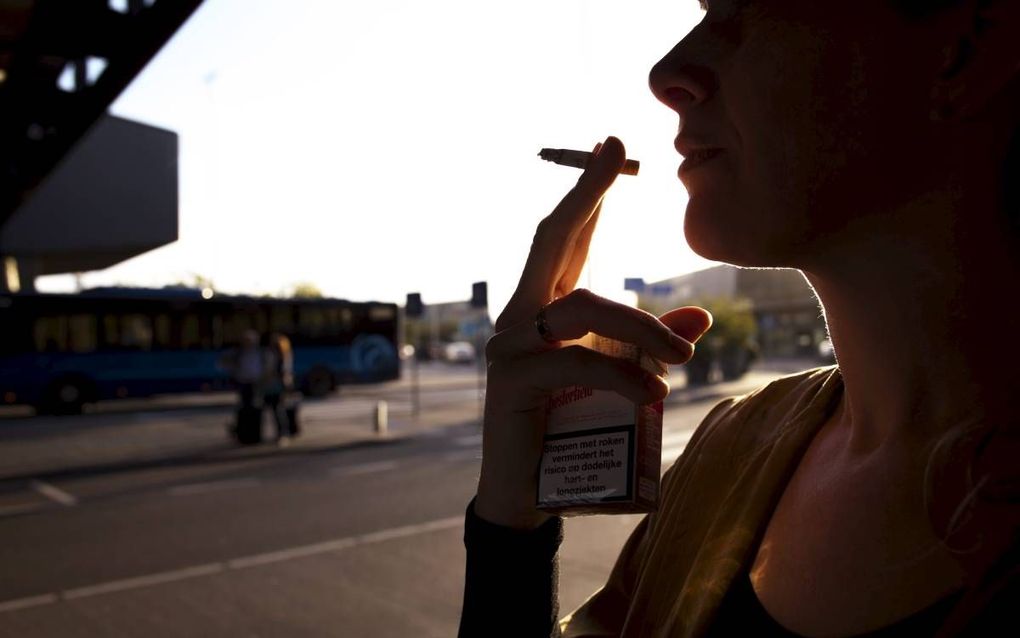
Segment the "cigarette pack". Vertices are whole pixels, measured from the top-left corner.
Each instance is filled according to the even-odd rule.
[[[640,406],[614,392],[579,386],[560,389],[550,397],[542,458],[539,467],[537,509],[565,516],[649,512],[658,508],[661,468],[662,402]],[[635,346],[590,333],[576,343],[600,352],[637,363],[650,372],[664,376],[667,367]]]

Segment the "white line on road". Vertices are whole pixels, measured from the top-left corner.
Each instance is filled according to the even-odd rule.
[[[108,582],[67,590],[60,594],[62,598],[68,600],[133,589],[182,580],[221,572],[225,569],[223,564],[217,563],[190,567],[181,569]]]
[[[270,552],[231,560],[226,563],[229,569],[240,569],[290,560],[319,554],[327,552],[343,550],[357,545],[356,538],[342,538],[331,541]]]
[[[464,519],[463,515],[430,521],[423,523],[400,527],[381,530],[365,534],[356,538],[358,544],[368,544],[412,536],[462,526]]]
[[[53,593],[0,602],[0,613],[12,611],[44,605],[56,603],[59,599],[58,595]]]
[[[211,563],[102,583],[67,590],[0,602],[0,613],[57,603],[61,600],[69,600],[130,590],[210,575],[233,570],[237,570],[349,549],[354,547],[460,527],[463,522],[463,515],[381,530],[360,535],[346,537],[228,560],[223,562]]]
[[[168,493],[173,496],[180,496],[198,494],[218,491],[238,489],[253,487],[260,485],[260,481],[256,478],[252,477],[241,478],[182,485],[173,487],[168,490]]]
[[[0,506],[0,517],[8,516],[12,516],[24,513],[35,511],[44,507],[44,505],[40,503],[29,503],[25,504],[21,504],[4,506]]]
[[[32,489],[44,496],[62,505],[69,507],[77,505],[78,500],[75,496],[48,483],[34,479],[31,483]]]
[[[400,464],[396,461],[380,461],[347,466],[340,466],[332,468],[329,473],[334,476],[345,475],[343,476],[358,475],[389,471],[397,468]]]

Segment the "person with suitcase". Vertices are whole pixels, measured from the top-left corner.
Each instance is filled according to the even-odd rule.
[[[259,334],[254,330],[248,330],[243,333],[240,345],[227,354],[221,362],[222,367],[229,372],[238,391],[239,401],[233,433],[238,442],[244,444],[255,444],[262,441],[261,428],[263,397],[263,385],[268,363],[266,353],[261,346]]]
[[[297,402],[292,398],[288,398],[293,387],[293,353],[289,339],[283,334],[275,333],[270,336],[266,353],[266,371],[263,395],[264,405],[270,409],[275,419],[277,430],[276,442],[280,447],[287,447],[298,433],[297,420]]]

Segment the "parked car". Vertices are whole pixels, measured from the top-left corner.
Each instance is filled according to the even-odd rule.
[[[827,338],[820,341],[817,346],[817,351],[820,358],[826,361],[835,361],[835,353],[831,341]]]
[[[443,351],[443,356],[444,360],[452,363],[469,363],[475,361],[476,355],[476,349],[472,343],[464,341],[459,341],[446,344]]]

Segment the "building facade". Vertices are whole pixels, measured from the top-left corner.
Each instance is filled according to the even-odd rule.
[[[747,300],[753,313],[758,330],[758,343],[762,355],[770,357],[817,356],[818,345],[827,335],[823,314],[815,294],[799,271],[791,269],[753,269],[721,265],[646,285],[644,291],[638,292],[639,306],[661,310],[696,303],[700,300],[718,298]]]

